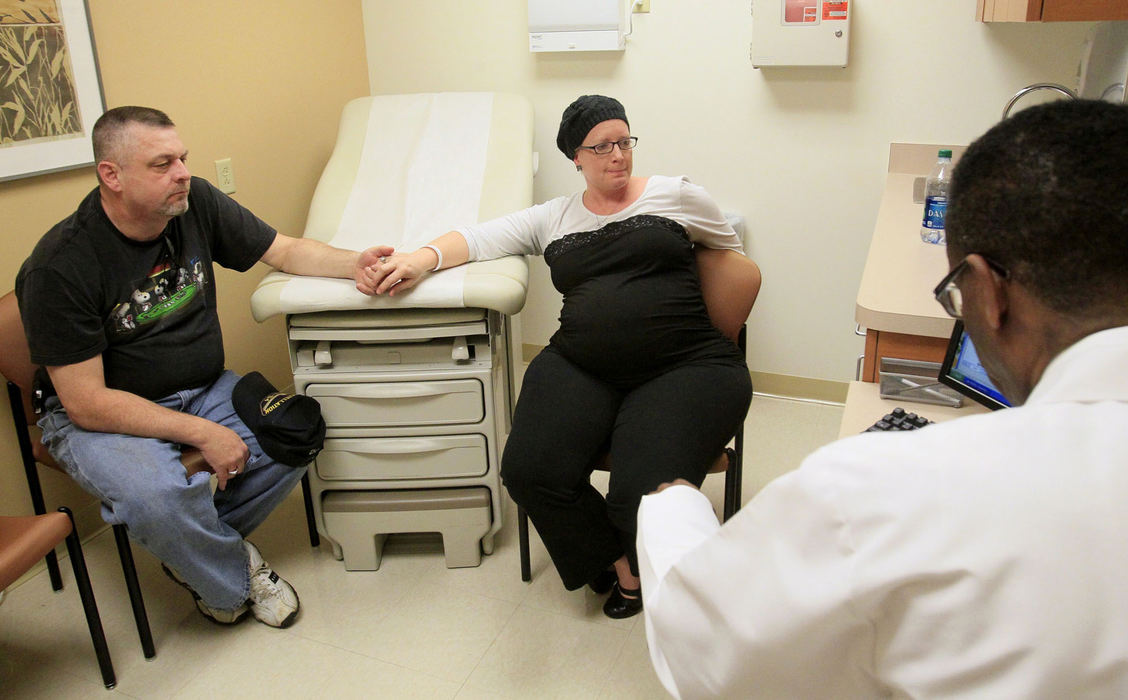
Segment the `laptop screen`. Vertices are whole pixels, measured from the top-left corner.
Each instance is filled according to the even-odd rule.
[[[955,325],[939,375],[939,381],[960,393],[992,409],[1006,408],[1011,405],[1005,396],[994,386],[980,362],[972,341],[964,329],[963,321],[956,321]]]

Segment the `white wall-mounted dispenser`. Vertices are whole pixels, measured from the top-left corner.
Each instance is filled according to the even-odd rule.
[[[1091,29],[1083,48],[1078,96],[1082,98],[1099,99],[1119,103],[1128,103],[1125,87],[1128,82],[1128,22],[1100,22]]]
[[[624,50],[628,19],[626,4],[623,0],[528,0],[529,47],[531,52],[596,51]]]
[[[778,66],[832,66],[843,67],[847,65],[849,34],[849,0],[752,0],[752,16],[753,30],[750,57],[755,68]]]

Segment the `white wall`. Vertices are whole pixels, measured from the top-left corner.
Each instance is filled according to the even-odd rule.
[[[750,253],[763,269],[765,284],[750,323],[750,369],[757,371],[840,381],[851,379],[862,343],[853,333],[854,301],[878,205],[890,142],[967,143],[995,122],[1009,96],[1026,84],[1048,80],[1077,88],[1079,57],[1089,23],[985,25],[974,21],[976,0],[853,1],[849,68],[753,70],[748,59],[751,31],[750,0],[652,0],[652,13],[634,16],[634,32],[624,53],[529,54],[526,0],[426,0],[363,0],[372,94],[452,90],[499,90],[527,95],[536,108],[536,148],[542,156],[534,192],[538,202],[582,187],[582,178],[554,145],[560,112],[576,95],[599,92],[622,100],[639,144],[635,154],[635,174],[684,174],[706,187],[725,210],[742,213],[748,220]],[[542,260],[533,260],[533,288],[522,318],[523,342],[543,345],[554,330],[560,303]]]

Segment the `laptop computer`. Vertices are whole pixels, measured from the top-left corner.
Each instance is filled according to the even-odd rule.
[[[962,321],[956,320],[954,327],[938,377],[941,383],[993,410],[1010,407],[1011,403],[991,381],[981,363],[971,338],[966,332]]]

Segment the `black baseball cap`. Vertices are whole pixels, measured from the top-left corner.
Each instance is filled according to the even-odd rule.
[[[323,447],[326,428],[319,403],[311,397],[280,392],[259,372],[253,371],[242,377],[233,388],[232,402],[237,414],[255,435],[264,453],[276,461],[294,467],[304,466],[313,460]]]

